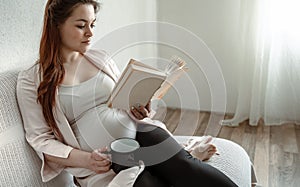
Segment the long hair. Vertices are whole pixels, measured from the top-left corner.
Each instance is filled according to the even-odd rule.
[[[63,65],[63,58],[60,50],[61,48],[61,42],[60,33],[58,27],[59,25],[64,23],[68,17],[70,17],[74,9],[80,5],[85,4],[89,4],[93,5],[96,14],[99,9],[99,3],[94,0],[48,0],[45,8],[44,17],[44,22],[39,51],[39,69],[41,76],[42,80],[38,88],[37,93],[37,101],[41,104],[43,112],[44,118],[51,128],[56,136],[60,139],[62,139],[62,136],[55,121],[54,114],[53,112],[55,107],[56,99],[56,91],[58,86],[62,81],[64,77],[65,71]]]

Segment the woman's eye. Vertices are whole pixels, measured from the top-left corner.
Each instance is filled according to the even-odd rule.
[[[79,26],[81,25],[77,26],[79,29],[82,29],[86,26]]]
[[[95,26],[95,24],[93,24],[92,23],[91,28],[94,28]]]

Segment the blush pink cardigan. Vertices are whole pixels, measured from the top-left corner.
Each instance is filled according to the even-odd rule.
[[[27,141],[34,149],[42,160],[41,176],[43,181],[46,182],[57,176],[62,170],[66,170],[75,176],[80,177],[90,174],[92,171],[86,169],[65,167],[45,160],[43,153],[54,156],[63,158],[67,158],[73,148],[79,149],[79,145],[75,137],[65,116],[60,108],[60,104],[58,99],[56,99],[56,107],[54,112],[54,116],[59,129],[63,136],[64,142],[59,142],[46,122],[43,115],[41,105],[37,101],[37,89],[41,80],[39,70],[39,65],[35,65],[27,70],[22,71],[19,73],[17,85],[17,98],[24,125],[26,137]],[[87,59],[97,67],[108,75],[115,81],[117,81],[119,75],[119,71],[113,60],[104,51],[89,49],[84,55]],[[57,89],[55,93],[59,93]]]

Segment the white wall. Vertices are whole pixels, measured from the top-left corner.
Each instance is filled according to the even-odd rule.
[[[216,58],[221,69],[224,80],[213,80],[207,77],[210,73],[214,74],[214,72],[206,72],[204,66],[211,62],[211,57],[204,55],[191,60],[188,55],[194,54],[194,50],[198,50],[198,53],[204,53],[202,48],[197,49],[192,47],[198,42],[193,43],[193,41],[187,44],[185,37],[179,37],[173,38],[178,41],[178,46],[184,47],[180,49],[175,49],[168,46],[160,46],[159,51],[159,56],[167,58],[173,54],[180,54],[188,61],[190,68],[188,75],[193,81],[185,80],[176,85],[179,90],[184,90],[182,100],[178,101],[179,96],[175,91],[169,94],[165,99],[169,106],[197,109],[208,111],[212,110],[212,96],[215,95],[220,99],[222,95],[218,96],[217,93],[212,93],[211,89],[212,85],[209,85],[209,82],[220,81],[224,82],[226,89],[226,94],[225,101],[213,99],[218,104],[225,102],[227,112],[234,112],[235,100],[237,95],[236,78],[237,73],[235,68],[237,60],[237,51],[236,44],[239,13],[239,5],[240,0],[189,0],[185,1],[181,0],[165,0],[161,1],[157,1],[158,10],[158,20],[178,25],[191,32],[204,41]],[[185,89],[187,84],[193,84],[198,92],[197,98],[190,92]],[[217,106],[215,111],[222,110],[222,106]],[[185,49],[185,54],[181,53]],[[199,105],[197,102],[199,99]]]
[[[0,0],[0,10],[1,14],[0,21],[1,25],[0,34],[0,47],[1,51],[0,56],[0,71],[4,71],[19,67],[28,65],[33,63],[37,56],[38,52],[39,39],[41,34],[41,29],[43,12],[45,1],[38,1],[30,2],[22,0],[13,0],[9,1],[5,0]]]
[[[150,29],[148,33],[139,32],[140,29],[136,27],[137,23],[156,21],[156,1],[152,0],[101,0],[102,7],[97,17],[98,21],[95,31],[96,35],[94,39],[95,43],[94,46],[104,49],[111,54],[116,62],[120,69],[123,69],[128,62],[130,58],[141,59],[156,56],[156,46],[152,44],[148,44],[144,43],[136,44],[133,42],[143,40],[141,36],[144,34],[153,36],[154,29]]]
[[[184,37],[173,38],[178,45],[186,47],[186,51],[179,49],[174,49],[167,45],[158,45],[151,43],[140,43],[136,44],[132,43],[141,37],[165,37],[162,35],[155,36],[155,32],[161,28],[143,28],[146,32],[127,32],[138,23],[148,21],[161,21],[171,23],[193,34],[203,40],[212,51],[219,63],[224,79],[223,83],[226,85],[226,97],[225,101],[213,99],[216,104],[226,102],[227,112],[234,112],[236,92],[235,67],[237,59],[235,42],[236,30],[238,25],[239,5],[239,0],[164,0],[160,1],[148,0],[101,0],[102,8],[97,18],[98,20],[94,40],[95,46],[102,47],[112,54],[121,70],[130,58],[145,59],[160,57],[160,58],[167,59],[174,54],[179,55],[187,59],[190,69],[187,76],[185,77],[176,84],[177,91],[173,90],[163,99],[169,107],[181,107],[200,110],[212,110],[212,95],[209,84],[219,80],[212,80],[205,68],[206,65],[211,65],[212,59],[199,48],[199,54],[203,55],[203,59],[195,58],[189,54],[198,50],[187,42]],[[37,57],[40,38],[45,0],[29,2],[21,0],[0,0],[1,5],[0,10],[1,14],[0,45],[1,50],[0,57],[0,71],[4,71],[15,68],[31,65]],[[169,37],[174,33],[168,33],[164,36]],[[188,90],[192,87],[192,91]]]
[[[9,1],[5,0],[0,0],[1,7],[0,8],[1,15],[0,19],[1,23],[0,36],[0,46],[1,50],[0,57],[0,71],[4,71],[16,68],[23,68],[32,65],[37,58],[40,38],[42,30],[43,15],[46,2],[46,0],[30,1],[30,2],[22,0],[13,0]],[[125,26],[139,22],[156,20],[156,1],[140,0],[100,0],[102,7],[97,17],[98,21],[95,31],[94,42],[101,42],[101,38],[107,36],[112,32]],[[114,55],[114,59],[119,63],[120,68],[123,68],[130,56],[141,58],[144,56],[148,56],[157,53],[154,45],[143,45],[130,47]],[[132,35],[131,37],[136,37]]]

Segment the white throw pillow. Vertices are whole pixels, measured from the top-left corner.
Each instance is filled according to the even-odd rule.
[[[123,170],[116,175],[113,180],[109,183],[108,187],[132,187],[137,178],[142,171],[144,170],[145,166],[143,162],[141,160],[139,166],[136,166]]]

